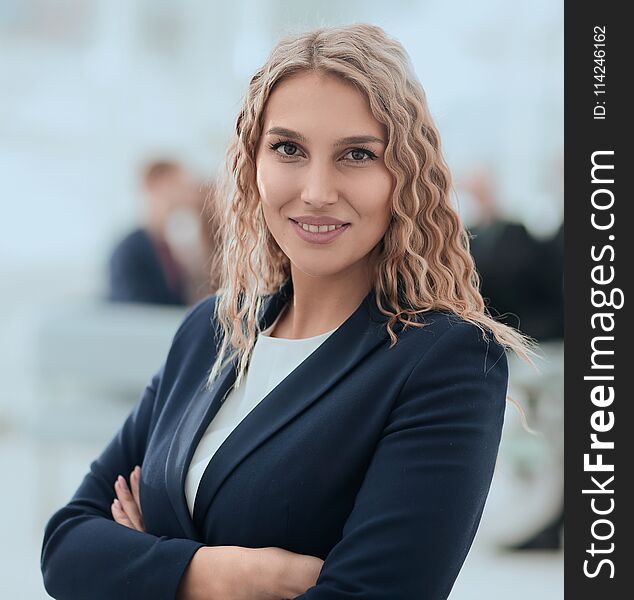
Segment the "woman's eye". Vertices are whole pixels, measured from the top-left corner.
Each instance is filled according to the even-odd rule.
[[[352,162],[365,162],[370,160],[374,160],[377,156],[368,150],[357,148],[349,151],[345,156],[350,156],[353,158],[348,158],[345,160],[349,160]]]
[[[296,156],[298,149],[294,144],[285,142],[280,142],[271,145],[271,149],[279,155],[287,157]],[[284,152],[278,152],[278,149],[282,149]]]

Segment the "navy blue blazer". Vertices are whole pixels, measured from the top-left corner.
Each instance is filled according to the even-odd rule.
[[[203,387],[216,352],[214,308],[215,296],[209,296],[191,308],[175,334],[167,357],[121,428],[93,463],[70,502],[53,514],[45,528],[41,559],[45,587],[53,597],[63,599],[173,599],[189,560],[201,546],[279,547],[325,560],[316,585],[297,598],[304,600],[439,600],[447,597],[473,540],[490,486],[503,423],[509,369],[504,349],[491,337],[487,343],[477,327],[445,311],[426,312],[427,327],[402,330],[393,349],[371,291],[351,316],[245,417],[214,454],[202,478],[191,519],[184,494],[185,476],[195,448],[235,380],[235,363],[228,365],[210,391]],[[140,497],[146,532],[140,532],[115,523],[110,512],[116,476],[128,477],[136,463],[142,465]],[[279,292],[268,297],[261,320],[263,329],[272,323],[293,291],[290,278]]]
[[[137,228],[122,239],[117,245],[113,251],[108,263],[108,286],[107,299],[116,302],[134,302],[173,305],[186,305],[187,300],[181,279],[175,288],[170,285],[156,248],[149,234],[145,229]]]

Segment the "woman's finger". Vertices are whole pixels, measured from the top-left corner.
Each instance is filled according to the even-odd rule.
[[[111,510],[114,520],[118,523],[125,526],[130,528],[134,528],[132,523],[121,506],[120,502],[116,498],[111,505]]]
[[[125,480],[120,474],[115,484],[115,491],[125,513],[132,523],[134,528],[140,531],[144,531],[138,508]]]
[[[135,502],[137,506],[141,528],[141,531],[145,531],[143,516],[140,499],[140,484],[141,468],[137,465],[133,471],[130,478],[132,495]]]
[[[142,513],[140,499],[140,467],[138,466],[131,472],[130,479],[132,494],[137,506],[141,519],[142,521]]]

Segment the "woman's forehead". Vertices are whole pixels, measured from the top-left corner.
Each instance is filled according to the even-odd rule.
[[[332,138],[338,140],[343,137],[347,137],[364,135],[384,139],[385,130],[381,123],[377,121],[371,111],[367,98],[352,84],[330,74],[302,73],[283,80],[273,90],[267,101],[263,117],[263,133],[279,127],[296,132],[309,141],[315,138]]]

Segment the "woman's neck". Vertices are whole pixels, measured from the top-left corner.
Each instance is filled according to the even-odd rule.
[[[337,275],[322,277],[309,276],[291,266],[291,276],[293,280],[293,295],[284,309],[269,335],[291,339],[300,339],[315,336],[333,330],[343,323],[357,308],[371,289],[373,281],[371,271],[366,264]]]

